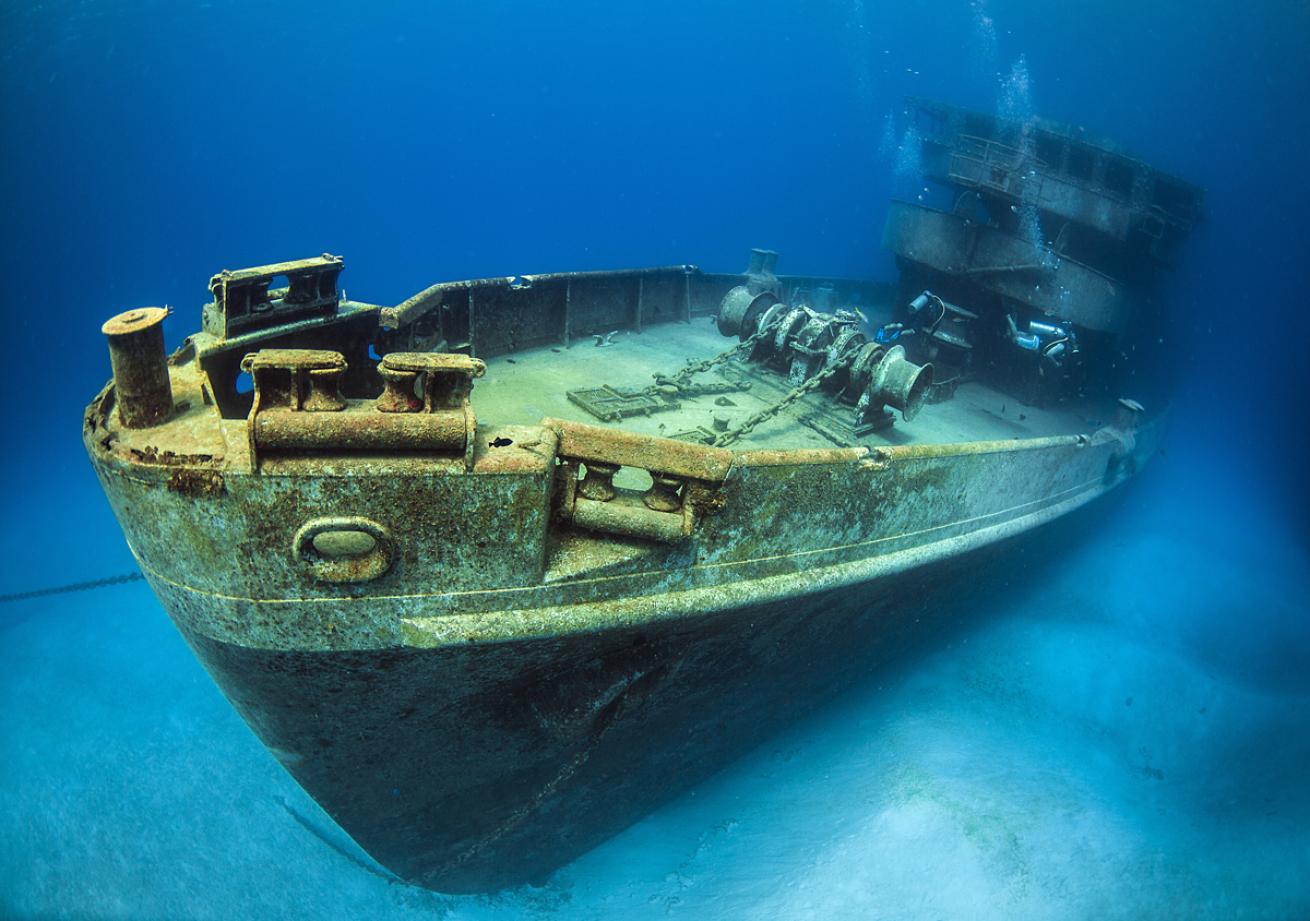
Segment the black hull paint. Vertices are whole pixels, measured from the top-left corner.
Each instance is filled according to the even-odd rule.
[[[542,881],[557,869],[695,785],[879,666],[905,661],[911,647],[933,642],[949,625],[992,605],[1017,568],[1026,575],[1059,552],[1068,535],[1098,509],[1083,511],[1014,538],[889,578],[815,595],[730,611],[709,612],[700,620],[555,639],[427,650],[400,649],[365,652],[282,652],[248,649],[192,635],[193,648],[235,706],[298,781],[365,850],[396,875],[415,884],[450,893],[482,892]]]

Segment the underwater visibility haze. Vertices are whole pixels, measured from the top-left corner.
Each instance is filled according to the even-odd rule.
[[[0,479],[4,518],[0,607],[0,918],[1310,918],[1310,439],[1306,434],[1310,192],[1300,154],[1310,136],[1310,7],[1296,0],[1255,4],[1002,0],[602,3],[16,2],[0,7],[4,316],[11,343],[2,373],[11,421]],[[388,849],[407,816],[386,806],[412,778],[392,763],[326,777],[274,742],[288,713],[322,725],[319,753],[351,746],[326,704],[228,658],[228,646],[177,630],[139,571],[115,512],[142,553],[186,552],[168,507],[102,488],[81,441],[83,411],[112,373],[101,323],[126,310],[171,305],[163,333],[170,352],[198,329],[214,273],[332,253],[330,311],[375,322],[372,304],[426,310],[457,289],[406,301],[439,281],[493,279],[501,288],[469,287],[466,337],[473,342],[474,293],[561,300],[564,349],[537,340],[438,365],[414,357],[416,331],[382,364],[402,417],[367,423],[377,439],[428,437],[465,481],[514,450],[497,474],[522,474],[541,439],[559,448],[570,503],[546,581],[593,571],[616,581],[652,559],[672,573],[688,535],[734,562],[712,539],[729,444],[765,433],[741,406],[820,367],[749,342],[758,373],[706,389],[705,444],[670,449],[655,414],[638,449],[559,419],[532,431],[547,397],[507,388],[513,373],[543,391],[607,383],[607,361],[641,369],[645,388],[677,305],[679,346],[702,358],[783,316],[764,307],[807,296],[814,318],[834,296],[865,312],[820,316],[852,345],[835,402],[854,423],[801,418],[794,447],[873,437],[865,471],[918,462],[913,441],[998,441],[1013,432],[1070,435],[1075,395],[1002,389],[978,422],[945,390],[952,358],[881,347],[921,281],[883,243],[888,216],[960,207],[934,177],[933,138],[914,99],[964,107],[1010,126],[1060,123],[1204,190],[1203,215],[1148,291],[1161,320],[1119,340],[1122,393],[1167,418],[1156,455],[1110,494],[992,555],[984,575],[934,574],[922,588],[936,615],[837,696],[804,705],[800,680],[757,670],[741,683],[779,719],[720,731],[745,740],[723,766],[706,761],[605,834],[569,838],[566,865],[496,885],[462,887],[464,869],[530,832],[516,805],[473,845],[454,843],[442,877]],[[545,798],[587,779],[548,831],[625,801],[625,783],[662,771],[663,742],[625,776],[603,754],[678,672],[643,639],[591,680],[601,700],[583,716],[554,678],[492,704],[505,726],[600,727],[552,773],[530,777]],[[677,273],[593,277],[634,283],[635,328],[582,325],[587,277],[551,280],[545,274],[645,267]],[[260,403],[245,390],[220,408],[250,430],[250,469],[294,478],[302,431],[256,424]],[[796,546],[864,524],[819,513],[827,496],[795,484],[761,540]],[[184,519],[215,555],[190,561],[275,592],[282,564],[222,555],[237,526],[209,511]],[[351,581],[316,538],[332,529],[370,542],[359,558],[384,574],[391,533],[351,519],[296,534],[321,579]],[[342,376],[319,341],[244,367],[273,402],[279,373]],[[589,479],[613,458],[630,467],[658,448],[643,506]],[[1035,205],[1020,200],[998,223],[1054,263],[1058,242]],[[505,556],[532,548],[532,531],[473,513],[457,525]],[[732,288],[752,246],[778,252],[777,274],[818,280],[781,287],[767,268]],[[963,475],[961,494],[1024,478],[1014,459]],[[762,630],[741,658],[787,644],[820,676],[804,631],[776,636]],[[1133,454],[1116,422],[1081,415],[1099,450]],[[440,624],[405,611],[407,643],[445,644]],[[173,478],[166,494],[205,500],[218,480]],[[257,514],[274,530],[301,513],[286,497]],[[745,483],[765,483],[782,462],[757,449]],[[577,535],[599,521],[624,539],[599,550]],[[467,763],[531,770],[494,745]],[[735,636],[719,637],[722,659],[695,667],[733,671]],[[1012,337],[1048,350],[1055,334],[1035,326]],[[261,732],[262,745],[214,680]]]

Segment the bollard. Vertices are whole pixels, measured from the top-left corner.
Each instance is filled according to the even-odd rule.
[[[101,327],[108,340],[119,421],[127,428],[146,428],[165,422],[173,411],[173,401],[161,323],[168,314],[168,308],[146,307],[127,311],[114,316]]]

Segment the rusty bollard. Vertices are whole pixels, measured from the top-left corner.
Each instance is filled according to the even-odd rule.
[[[682,506],[682,500],[679,491],[682,485],[681,479],[664,474],[651,472],[652,484],[650,488],[643,496],[644,505],[653,510],[664,512],[675,512],[680,510]]]
[[[606,502],[614,498],[616,491],[612,481],[614,476],[618,471],[620,465],[598,462],[586,461],[586,474],[578,488],[578,494],[587,499],[602,502]]]
[[[377,371],[384,383],[384,392],[377,398],[376,406],[379,411],[386,413],[402,413],[417,412],[422,409],[423,403],[414,392],[418,375],[417,371],[392,369],[384,363],[378,365]]]
[[[308,368],[308,393],[303,402],[304,411],[333,412],[344,410],[346,405],[340,394],[340,383],[346,369],[344,361],[340,365],[332,367],[316,368]]]
[[[167,308],[148,307],[121,312],[103,324],[102,329],[108,340],[119,420],[126,428],[147,428],[166,421],[174,409],[162,328],[162,322],[169,312]]]

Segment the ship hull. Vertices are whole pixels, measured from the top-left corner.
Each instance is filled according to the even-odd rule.
[[[264,471],[196,482],[177,466],[91,452],[104,487],[144,572],[168,613],[229,699],[287,770],[359,844],[392,873],[412,883],[447,892],[484,892],[537,881],[686,790],[923,636],[925,628],[989,595],[981,577],[991,572],[1002,584],[1024,565],[1011,552],[1132,476],[1154,450],[1159,423],[1131,431],[1108,428],[1088,436],[815,452],[760,452],[735,455],[720,503],[705,507],[689,541],[665,543],[608,537],[548,521],[553,458],[492,468],[479,458],[471,472],[378,470],[355,476]],[[298,571],[301,521],[329,511],[342,515],[376,514],[386,508],[397,556],[394,573],[375,581],[324,587]],[[545,552],[552,562],[544,573],[524,573],[521,561]]]
[[[1139,267],[1165,258],[1199,215],[1200,191],[1050,125],[1037,125],[1050,158],[1008,146],[1012,127],[957,109],[913,102],[933,175],[962,192],[951,214],[894,204],[886,241],[915,278],[943,284],[958,307],[925,289],[902,310],[888,284],[774,273],[778,253],[754,249],[745,275],[704,274],[694,265],[441,281],[391,308],[349,300],[336,288],[343,261],[331,254],[215,274],[199,331],[166,357],[159,310],[129,310],[104,324],[115,375],[84,414],[83,441],[131,549],[167,612],[239,712],[290,773],[363,848],[398,877],[439,891],[477,892],[536,882],[740,755],[957,614],[1021,577],[1011,552],[1134,475],[1154,452],[1161,424],[1132,399],[1101,399],[1138,375],[1127,336],[1133,284],[1101,275],[1099,263]],[[1101,230],[1095,241],[1067,225],[1049,249],[1027,244],[1015,221],[1040,170],[1043,216]],[[936,364],[910,362],[899,335]]]
[[[241,714],[292,775],[361,846],[393,873],[413,883],[446,892],[480,892],[544,880],[550,873],[701,781],[879,665],[904,658],[907,649],[981,600],[975,593],[999,556],[1019,549],[1028,538],[1020,537],[884,578],[802,597],[712,612],[675,622],[468,647],[310,652],[256,650],[189,633],[196,654]]]

